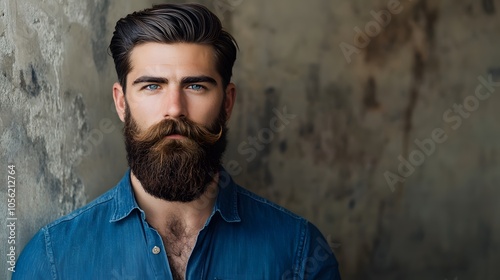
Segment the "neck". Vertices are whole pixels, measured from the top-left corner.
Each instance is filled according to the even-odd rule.
[[[146,192],[140,182],[131,171],[131,181],[134,193],[139,207],[145,212],[147,222],[162,234],[163,232],[174,224],[180,223],[184,226],[186,231],[196,233],[202,229],[211,213],[216,200],[218,191],[218,177],[208,186],[206,191],[196,200],[189,202],[178,202],[168,201],[154,197]]]

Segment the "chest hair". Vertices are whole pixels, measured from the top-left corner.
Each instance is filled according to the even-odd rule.
[[[196,234],[188,233],[187,229],[181,221],[177,220],[172,220],[169,224],[167,228],[162,235],[162,239],[167,252],[167,255],[174,280],[184,280],[188,260],[194,247],[197,235]]]

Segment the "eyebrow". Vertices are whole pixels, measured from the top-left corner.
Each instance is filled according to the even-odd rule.
[[[181,84],[186,85],[184,84],[203,83],[207,83],[217,86],[217,83],[215,79],[211,77],[203,75],[199,76],[191,76],[182,78],[181,83]]]
[[[168,79],[160,77],[148,76],[142,76],[133,81],[132,85],[134,85],[140,83],[153,83],[164,84],[168,83]]]
[[[195,83],[209,83],[215,86],[217,86],[217,81],[213,78],[209,76],[203,75],[199,75],[201,76],[190,76],[182,78],[181,83],[183,85]],[[168,84],[168,79],[160,77],[148,76],[142,76],[133,81],[132,85],[133,85],[141,83],[149,83]]]

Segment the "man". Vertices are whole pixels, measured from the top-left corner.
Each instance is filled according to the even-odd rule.
[[[13,279],[340,279],[337,261],[322,235],[312,224],[280,207],[238,186],[221,166],[221,157],[226,147],[227,123],[235,101],[235,85],[230,82],[237,46],[232,36],[223,30],[217,17],[204,7],[196,4],[177,5],[165,4],[131,14],[117,22],[110,46],[119,80],[113,87],[113,97],[119,117],[123,121],[128,163],[130,168],[118,185],[86,206],[42,228],[28,244],[19,258]]]

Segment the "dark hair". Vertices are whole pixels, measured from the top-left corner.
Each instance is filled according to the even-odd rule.
[[[222,29],[222,25],[217,16],[200,4],[160,4],[144,10],[132,13],[121,19],[117,22],[109,48],[114,61],[118,79],[125,93],[126,87],[126,76],[131,71],[130,58],[130,53],[135,46],[148,42],[167,43],[195,43],[213,46],[216,62],[216,68],[222,78],[223,89],[225,89],[230,81],[238,47],[236,41],[229,33]]]

